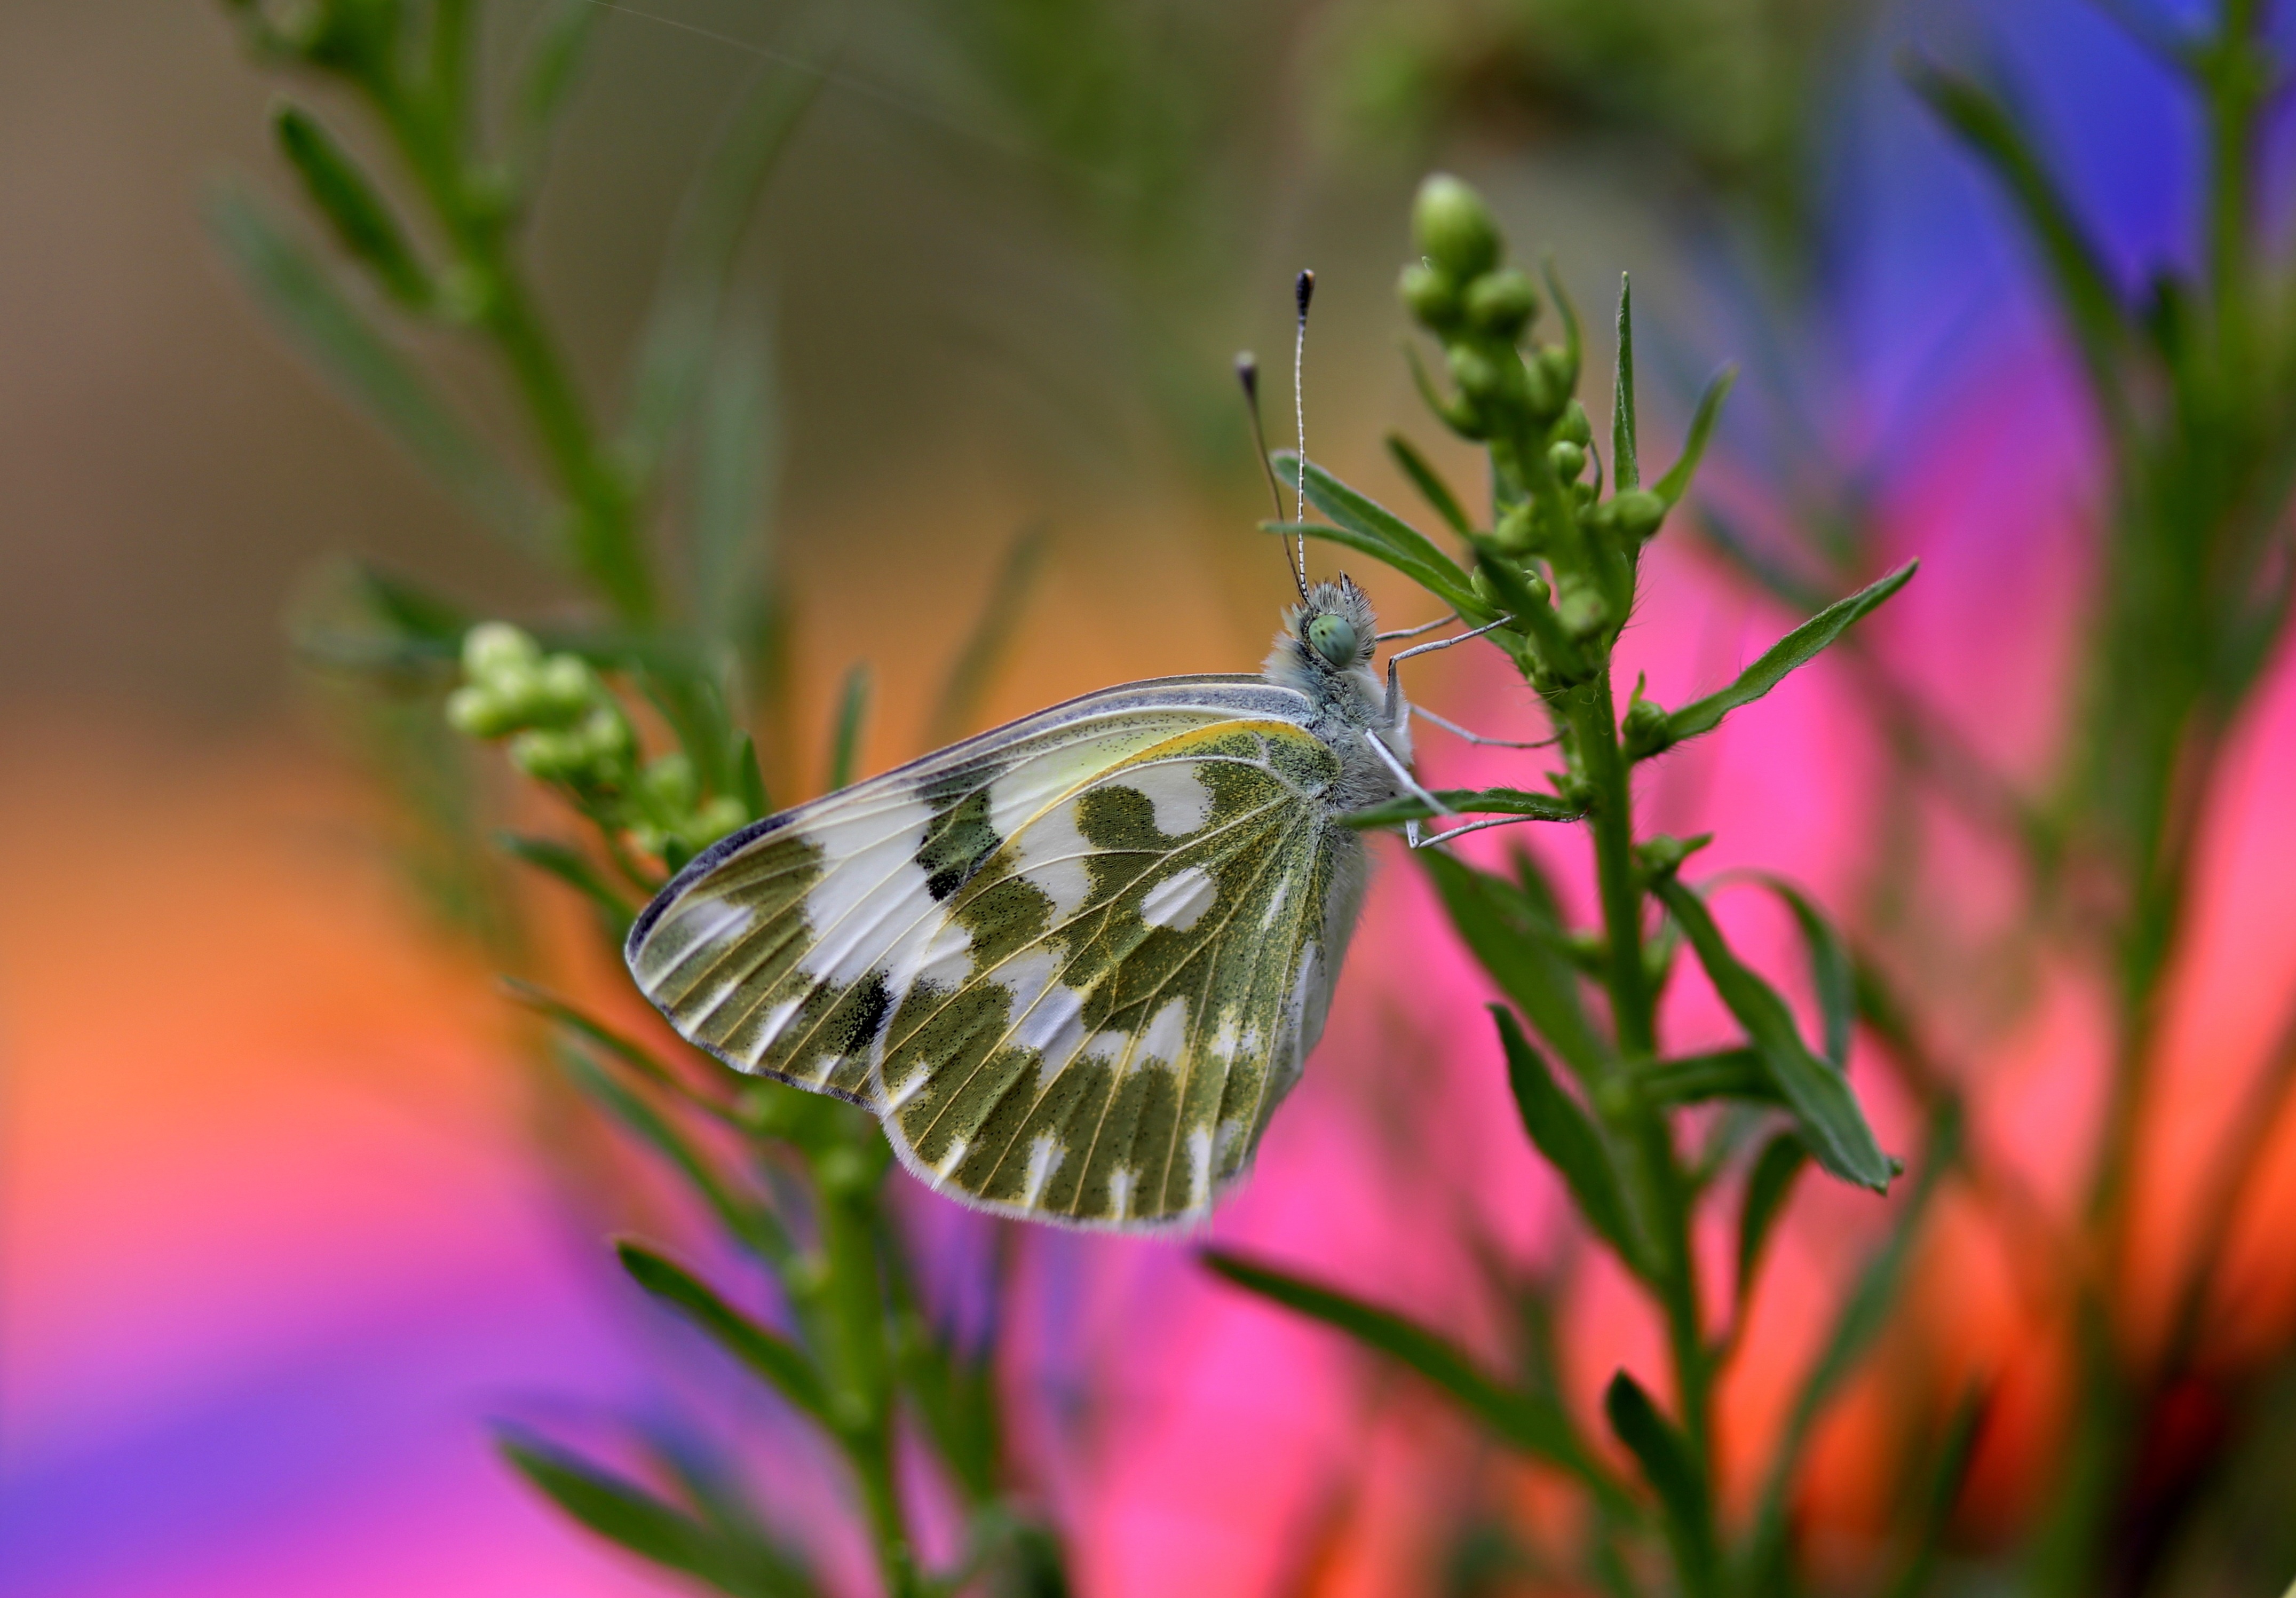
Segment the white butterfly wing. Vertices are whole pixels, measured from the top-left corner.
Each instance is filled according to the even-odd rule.
[[[1086,696],[758,824],[719,843],[684,871],[632,930],[627,955],[639,984],[683,1035],[738,1067],[856,1099],[877,1110],[903,1160],[931,1185],[990,1208],[1073,1223],[1139,1227],[1198,1217],[1247,1166],[1268,1117],[1316,1037],[1360,894],[1361,843],[1331,821],[1338,757],[1303,726],[1305,696],[1254,676],[1162,679]]]

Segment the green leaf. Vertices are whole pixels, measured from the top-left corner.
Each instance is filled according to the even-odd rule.
[[[1687,490],[1717,422],[1720,406],[1735,382],[1737,373],[1734,366],[1726,366],[1710,381],[1698,404],[1681,457],[1652,487],[1652,490],[1669,507],[1678,504]]]
[[[1612,1502],[1618,1502],[1617,1489],[1587,1452],[1561,1406],[1551,1397],[1513,1389],[1485,1372],[1478,1361],[1440,1334],[1405,1316],[1227,1251],[1212,1250],[1201,1256],[1208,1267],[1234,1284],[1334,1328],[1414,1372],[1451,1398],[1512,1446],[1568,1469]]]
[[[835,1426],[820,1377],[808,1356],[796,1344],[742,1315],[689,1272],[640,1243],[625,1238],[615,1244],[617,1255],[627,1271],[642,1288],[704,1332],[746,1367],[772,1385],[798,1409],[826,1426]]]
[[[776,68],[761,71],[734,106],[685,197],[676,232],[648,315],[635,371],[625,449],[639,479],[650,478],[684,425],[717,344],[725,287],[760,196],[822,79],[815,73]]]
[[[1718,1571],[1712,1509],[1704,1471],[1686,1438],[1660,1413],[1640,1385],[1622,1368],[1614,1374],[1604,1393],[1604,1409],[1612,1431],[1635,1456],[1664,1512],[1667,1534],[1685,1593],[1708,1594],[1717,1589]]]
[[[355,161],[311,115],[292,104],[281,106],[275,114],[274,132],[283,152],[300,177],[308,198],[329,223],[345,250],[366,267],[392,297],[408,307],[425,307],[432,298],[429,275],[414,255],[394,213]]]
[[[1808,1155],[1798,1135],[1783,1131],[1770,1139],[1755,1160],[1747,1178],[1739,1220],[1735,1274],[1735,1312],[1741,1326],[1743,1323],[1752,1285],[1772,1229]]]
[[[754,737],[744,730],[738,735],[734,754],[734,791],[742,802],[750,819],[755,821],[771,814],[771,806]]]
[[[1836,1315],[1816,1360],[1804,1378],[1771,1459],[1758,1501],[1745,1563],[1749,1571],[1774,1569],[1786,1545],[1788,1496],[1810,1434],[1831,1399],[1887,1322],[1915,1241],[1943,1174],[1957,1161],[1961,1135],[1958,1110],[1948,1104],[1931,1117],[1930,1140],[1919,1174],[1895,1219],[1889,1239],[1866,1266]]]
[[[2002,102],[1976,83],[1906,52],[1898,57],[1899,70],[1915,94],[1989,168],[2006,191],[2039,251],[2068,324],[2110,420],[2122,422],[2126,406],[2113,357],[2128,330],[2121,300],[2100,252],[2024,132]]]
[[[579,74],[598,20],[606,10],[593,0],[554,0],[532,22],[522,43],[512,102],[512,147],[518,152],[517,164],[530,178]]]
[[[1667,719],[1664,748],[1715,729],[1727,714],[1766,695],[1792,672],[1830,646],[1852,625],[1901,589],[1920,568],[1917,559],[1818,613],[1788,634],[1739,676],[1729,687],[1677,709]]]
[[[557,840],[503,832],[496,833],[497,845],[512,856],[572,888],[593,906],[611,944],[619,949],[635,919],[636,910],[578,849]]]
[[[1042,570],[1050,542],[1049,530],[1041,524],[1022,528],[1009,544],[972,627],[951,666],[928,725],[927,742],[934,746],[948,743],[972,729],[982,701],[1005,658]]]
[[[1614,398],[1612,427],[1614,494],[1639,488],[1639,470],[1636,448],[1636,414],[1631,316],[1630,283],[1628,275],[1622,272],[1616,324],[1617,356],[1614,370]]]
[[[1305,479],[1309,501],[1338,525],[1334,528],[1313,524],[1287,529],[1338,542],[1368,553],[1410,577],[1464,615],[1485,615],[1488,604],[1476,595],[1465,573],[1431,541],[1387,509],[1342,482],[1311,461],[1306,466]],[[1298,456],[1292,452],[1278,450],[1273,459],[1281,472],[1298,480]]]
[[[1477,567],[1498,602],[1499,611],[1512,618],[1511,630],[1533,639],[1542,662],[1560,678],[1572,683],[1585,678],[1587,668],[1580,648],[1565,629],[1553,604],[1531,589],[1520,565],[1487,537],[1472,538]]]
[[[1768,1102],[1778,1102],[1778,1094],[1757,1049],[1743,1047],[1657,1061],[1644,1068],[1636,1076],[1637,1091],[1647,1102],[1662,1109],[1725,1098]]]
[[[1549,907],[1543,907],[1527,892],[1436,849],[1416,852],[1463,941],[1503,992],[1582,1079],[1592,1082],[1607,1064],[1609,1051],[1592,1028],[1583,1004],[1577,969],[1565,949],[1563,935]]]
[[[730,661],[751,618],[762,603],[771,561],[771,513],[781,474],[783,438],[773,341],[759,318],[735,316],[720,332],[698,404],[687,526],[691,550],[692,610],[704,647]]]
[[[1646,1276],[1651,1273],[1648,1254],[1634,1225],[1607,1144],[1595,1122],[1554,1081],[1545,1061],[1522,1035],[1512,1012],[1503,1006],[1492,1005],[1508,1065],[1508,1080],[1526,1130],[1534,1144],[1563,1178],[1582,1217],[1634,1273]]]
[[[430,390],[420,374],[339,291],[325,269],[242,188],[227,184],[210,192],[204,210],[209,233],[263,311],[284,336],[314,364],[345,397],[364,410],[442,486],[467,504],[483,522],[530,557],[549,563],[555,557],[538,532],[527,492]]]
[[[1341,824],[1357,828],[1381,826],[1445,814],[1486,814],[1520,815],[1541,820],[1569,822],[1585,818],[1584,807],[1573,807],[1554,794],[1505,788],[1434,791],[1447,809],[1445,813],[1433,810],[1422,799],[1406,796],[1341,815]]]
[[[1671,873],[1656,881],[1653,889],[1683,930],[1719,996],[1752,1038],[1779,1092],[1801,1128],[1804,1142],[1826,1170],[1839,1178],[1885,1192],[1893,1173],[1891,1161],[1882,1154],[1842,1074],[1808,1051],[1782,996],[1731,951],[1702,899]]]
[[[1824,1058],[1838,1069],[1845,1069],[1858,1008],[1857,975],[1848,947],[1830,919],[1799,889],[1777,875],[1757,872],[1752,879],[1781,899],[1792,914],[1809,955],[1814,992],[1820,1010]]]
[[[1457,532],[1464,536],[1473,529],[1457,498],[1430,462],[1400,433],[1391,431],[1386,435],[1386,445],[1390,455],[1439,517]]]
[[[758,1568],[735,1546],[685,1512],[631,1481],[581,1458],[539,1441],[504,1435],[497,1438],[497,1446],[508,1463],[571,1519],[597,1535],[656,1564],[689,1575],[734,1598],[795,1598],[815,1591],[800,1575],[792,1581],[783,1570]]]
[[[776,1217],[760,1204],[734,1193],[703,1154],[650,1104],[597,1068],[577,1050],[562,1047],[556,1052],[561,1063],[578,1088],[644,1143],[651,1146],[683,1175],[730,1234],[761,1258],[775,1263],[787,1262],[793,1255],[794,1248]]]
[[[866,718],[872,683],[871,668],[865,661],[854,663],[848,670],[840,690],[829,757],[825,791],[834,792],[850,784],[856,776],[864,725]]]

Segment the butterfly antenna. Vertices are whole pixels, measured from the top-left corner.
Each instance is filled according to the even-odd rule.
[[[1316,281],[1313,270],[1302,269],[1295,279],[1295,299],[1297,307],[1297,326],[1295,339],[1294,386],[1298,475],[1295,488],[1294,520],[1305,521],[1305,474],[1307,463],[1303,389],[1304,354],[1308,321]],[[1295,578],[1304,600],[1307,594],[1304,533],[1297,536]]]
[[[1235,372],[1245,397],[1256,451],[1273,504],[1275,519],[1279,524],[1287,520],[1278,481],[1273,470],[1263,427],[1259,396],[1259,369],[1255,355],[1245,350],[1235,356]],[[1301,599],[1307,599],[1305,583],[1294,570],[1295,579],[1299,580]],[[1293,566],[1287,548],[1287,568]]]

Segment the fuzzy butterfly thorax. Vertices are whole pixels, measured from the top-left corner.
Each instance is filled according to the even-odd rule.
[[[638,919],[626,951],[637,983],[681,1034],[738,1069],[855,1100],[877,1113],[906,1168],[936,1190],[988,1209],[1070,1225],[1137,1229],[1196,1223],[1248,1168],[1268,1120],[1319,1036],[1365,883],[1364,843],[1339,817],[1395,795],[1409,745],[1401,696],[1385,694],[1371,667],[1376,621],[1362,593],[1346,580],[1316,585],[1290,612],[1263,674],[1173,677],[1110,688],[1010,724],[735,832],[694,859]]]

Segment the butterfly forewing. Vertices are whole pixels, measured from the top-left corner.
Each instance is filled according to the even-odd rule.
[[[1088,1224],[1144,1225],[1200,1215],[1243,1168],[1320,1023],[1359,873],[1359,844],[1329,818],[1336,757],[1300,725],[1300,696],[1249,677],[1142,684],[1075,701],[760,824],[697,859],[631,935],[632,971],[682,1034],[742,1068],[853,1097],[878,1110],[904,1160],[930,1184],[989,1207]]]

